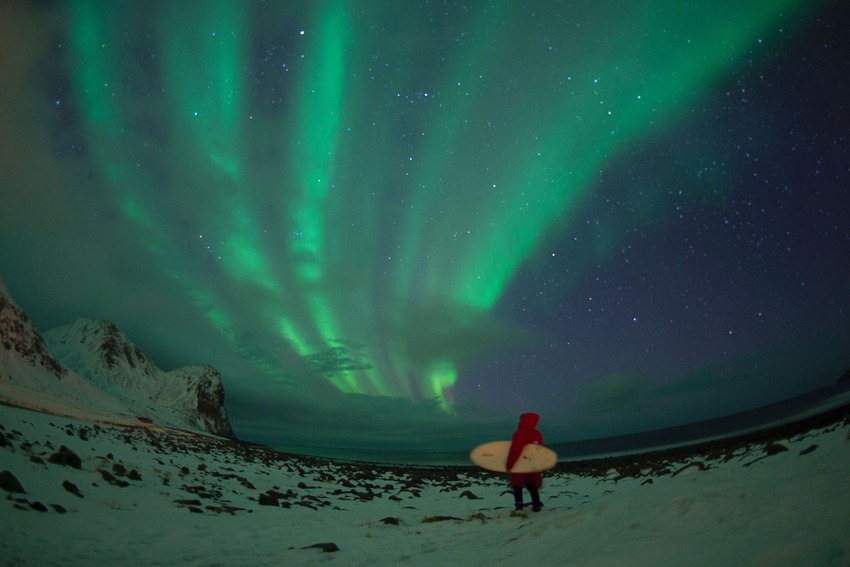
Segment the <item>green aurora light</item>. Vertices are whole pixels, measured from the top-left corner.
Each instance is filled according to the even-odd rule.
[[[660,1],[611,7],[589,2],[571,17],[555,5],[541,5],[535,18],[520,12],[519,2],[486,3],[448,17],[408,3],[382,9],[370,3],[310,2],[308,20],[294,8],[279,6],[261,16],[280,29],[281,40],[270,47],[288,61],[267,72],[260,67],[251,32],[259,16],[255,5],[241,2],[160,3],[145,20],[138,5],[75,2],[70,6],[76,91],[90,150],[123,215],[138,227],[157,262],[185,289],[185,295],[231,345],[267,375],[285,385],[295,376],[329,380],[341,392],[437,400],[450,412],[461,359],[453,343],[476,339],[465,332],[491,313],[523,262],[542,253],[540,243],[554,228],[568,225],[603,165],[648,134],[658,134],[739,63],[760,39],[779,42],[785,13],[801,9],[792,1],[713,2],[700,9]],[[592,253],[576,258],[575,273],[582,273],[619,242],[619,234],[608,234]],[[261,323],[253,330],[284,349],[259,348],[245,339],[241,323],[249,317]],[[429,320],[430,336],[410,336],[403,329],[410,318]],[[256,295],[255,313],[235,312],[233,296]],[[435,19],[433,34],[405,24],[412,18]],[[214,266],[196,262],[200,250],[207,250]],[[147,22],[127,40],[129,25]]]

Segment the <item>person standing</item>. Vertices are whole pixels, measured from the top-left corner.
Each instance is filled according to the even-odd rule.
[[[541,472],[529,473],[512,473],[511,470],[519,459],[523,449],[528,444],[536,444],[543,445],[543,436],[536,428],[540,418],[537,413],[530,412],[521,414],[518,427],[512,438],[512,442],[506,462],[506,470],[510,473],[509,482],[512,489],[515,501],[515,510],[523,510],[523,489],[527,489],[532,499],[532,508],[536,513],[542,509],[539,492],[542,487],[542,476]]]

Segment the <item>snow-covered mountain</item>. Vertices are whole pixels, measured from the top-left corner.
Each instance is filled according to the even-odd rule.
[[[220,374],[210,365],[195,365],[166,372],[158,368],[112,323],[79,319],[75,323],[47,331],[42,339],[28,316],[12,300],[0,286],[0,400],[53,413],[72,413],[76,416],[136,423],[141,419],[165,426],[203,431],[230,438],[234,436],[224,405],[224,390]]]
[[[0,400],[43,411],[97,419],[120,419],[129,409],[117,399],[107,394],[60,364],[49,352],[42,338],[38,333],[29,317],[16,305],[0,284]]]
[[[2,287],[0,287],[0,342],[3,348],[0,357],[6,366],[10,363],[18,362],[22,365],[23,375],[29,374],[30,369],[41,370],[53,375],[53,380],[60,381],[68,373],[49,352],[29,317],[14,303]]]
[[[112,323],[81,318],[72,324],[47,331],[44,336],[48,348],[64,366],[73,370],[106,392],[120,398],[132,400],[139,409],[141,416],[160,421],[176,418],[192,428],[208,431],[226,437],[234,437],[224,406],[224,390],[219,372],[209,365],[196,365],[165,372],[158,368]]]

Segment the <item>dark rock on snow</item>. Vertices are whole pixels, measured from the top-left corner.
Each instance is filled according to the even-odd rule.
[[[80,469],[82,468],[82,462],[80,457],[75,453],[63,445],[62,445],[58,451],[49,457],[48,462],[64,466],[69,466],[73,468]]]
[[[16,477],[9,471],[3,470],[5,471],[0,472],[0,488],[10,493],[26,493],[23,487]]]
[[[325,543],[319,543],[304,547],[301,549],[306,549],[317,548],[322,550],[322,551],[327,553],[332,552],[336,552],[340,550],[336,544],[332,542]]]
[[[81,498],[84,497],[83,496],[78,487],[73,483],[67,480],[65,480],[62,485],[65,490]]]

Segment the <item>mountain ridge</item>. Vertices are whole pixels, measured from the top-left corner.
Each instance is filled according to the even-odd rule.
[[[164,426],[198,431],[236,440],[224,405],[225,393],[220,373],[210,365],[200,364],[165,371],[160,369],[112,323],[81,318],[70,324],[52,329],[40,335],[27,314],[15,304],[5,289],[0,286],[0,401],[44,411],[59,408],[86,417],[123,420],[129,423],[148,422]]]

